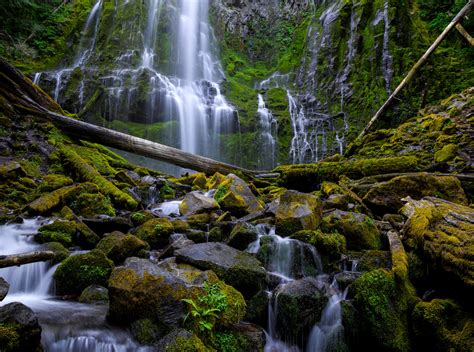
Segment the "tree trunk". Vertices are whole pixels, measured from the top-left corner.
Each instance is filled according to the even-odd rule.
[[[0,268],[15,266],[37,262],[47,261],[55,258],[55,253],[52,251],[33,251],[35,252],[30,252],[18,254],[10,255],[0,255]]]

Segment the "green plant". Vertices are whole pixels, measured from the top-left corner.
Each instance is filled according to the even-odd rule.
[[[222,313],[226,311],[228,307],[228,303],[227,296],[221,292],[221,288],[218,283],[212,284],[205,282],[204,287],[206,294],[198,298],[196,302],[194,299],[183,299],[181,300],[189,305],[190,311],[185,318],[185,322],[190,315],[193,318],[191,323],[194,330],[201,335],[207,336],[211,337],[219,317],[218,313]]]

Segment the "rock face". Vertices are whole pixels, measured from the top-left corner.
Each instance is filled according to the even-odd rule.
[[[437,272],[442,273],[463,283],[470,288],[474,288],[474,260],[473,256],[474,250],[474,209],[432,197],[426,197],[419,201],[409,199],[407,204],[403,207],[402,212],[409,218],[402,230],[405,236],[404,244],[418,253],[423,258],[427,259],[430,267]]]
[[[101,239],[96,248],[104,252],[109,259],[113,260],[115,264],[119,264],[123,262],[128,257],[136,256],[143,250],[149,250],[149,245],[135,236],[130,234],[126,235],[117,231],[107,235]]]
[[[379,249],[381,244],[380,232],[373,219],[363,214],[335,210],[327,216],[323,218],[322,230],[325,232],[332,232],[336,231],[345,236],[348,250]]]
[[[402,198],[409,196],[414,199],[418,200],[425,196],[431,196],[440,197],[449,201],[461,204],[467,205],[467,199],[460,182],[455,176],[435,176],[427,174],[420,174],[418,175],[404,176],[396,177],[389,181],[380,184],[372,188],[365,196],[363,200],[374,212],[381,213],[397,213],[404,204]]]
[[[279,286],[274,294],[275,300],[274,305],[277,304],[276,313],[277,324],[280,334],[289,338],[304,338],[313,325],[320,320],[322,310],[326,304],[327,298],[315,279],[313,278],[303,278],[305,279],[296,280],[284,285]]]
[[[222,209],[227,210],[234,214],[243,215],[263,210],[263,207],[260,203],[247,184],[237,176],[233,174],[228,174],[219,185],[215,193],[214,197],[221,207]]]
[[[33,352],[42,351],[41,342],[41,332],[42,330],[34,313],[31,309],[21,303],[16,302],[0,307],[0,347],[1,351],[10,352],[18,351]]]
[[[322,215],[322,203],[316,196],[295,191],[288,191],[279,197],[279,204],[276,210],[276,230],[279,235],[284,236],[289,236],[300,230],[316,230],[320,223]]]
[[[5,298],[8,293],[9,289],[9,285],[7,281],[5,281],[1,276],[0,278],[0,301],[1,301]]]
[[[209,242],[192,245],[175,251],[175,255],[177,259],[183,262],[188,263],[204,270],[212,270],[223,280],[228,284],[234,287],[244,295],[244,297],[249,298],[255,294],[264,287],[266,273],[257,259],[246,252],[242,252],[222,243]]]
[[[183,200],[179,207],[181,215],[187,216],[207,212],[214,210],[219,209],[219,206],[215,199],[206,196],[198,191],[194,191],[187,194]]]

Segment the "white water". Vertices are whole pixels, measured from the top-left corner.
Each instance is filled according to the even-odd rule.
[[[95,47],[100,17],[100,11],[102,3],[102,0],[98,0],[93,7],[85,23],[82,34],[79,44],[79,48],[74,62],[73,67],[77,67],[82,66],[86,64],[93,51]]]
[[[264,170],[268,170],[273,169],[276,165],[276,147],[277,125],[277,121],[273,116],[271,112],[266,106],[263,96],[260,94],[258,94],[258,108],[257,112],[259,117],[260,127],[261,143],[262,143],[260,156],[259,157],[259,168]]]
[[[128,332],[120,329],[108,326],[105,321],[107,305],[91,305],[55,300],[53,278],[57,265],[53,266],[46,262],[41,262],[14,267],[0,269],[0,274],[10,285],[9,293],[4,300],[0,302],[0,306],[13,302],[20,302],[28,306],[35,312],[42,327],[42,343],[45,351],[54,352],[127,352],[138,351],[143,352],[151,350],[135,343]],[[37,250],[41,246],[33,242],[33,238],[39,227],[47,223],[44,219],[25,220],[22,224],[6,225],[0,225],[0,254],[14,254]]]
[[[160,204],[156,207],[152,209],[152,212],[157,215],[174,216],[179,216],[180,212],[179,208],[182,202],[183,201],[169,201]]]

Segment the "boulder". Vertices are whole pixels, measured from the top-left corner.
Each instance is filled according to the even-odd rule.
[[[189,246],[175,251],[175,255],[178,260],[195,266],[204,270],[212,270],[223,280],[228,284],[234,287],[243,294],[245,298],[250,298],[264,287],[265,281],[266,271],[261,265],[260,261],[248,253],[240,251],[222,243],[212,242],[207,243],[201,243]]]
[[[343,235],[346,239],[347,248],[350,250],[379,249],[381,245],[381,235],[379,230],[376,225],[375,221],[371,218],[363,214],[335,210],[323,218],[321,230],[328,233],[335,231]]]
[[[343,290],[350,285],[358,278],[360,277],[362,273],[358,272],[350,271],[343,271],[333,276],[336,281],[340,290]]]
[[[100,216],[95,218],[83,218],[82,221],[86,225],[97,234],[102,235],[106,233],[110,233],[115,231],[119,231],[125,233],[126,233],[130,230],[132,226],[131,222],[127,219],[123,217]]]
[[[171,257],[174,255],[174,251],[187,246],[195,244],[195,242],[187,238],[186,235],[182,234],[173,234],[170,238],[170,244],[164,249],[159,258],[164,258]]]
[[[174,232],[174,228],[172,223],[166,218],[156,218],[147,221],[136,229],[135,234],[138,238],[148,243],[152,249],[162,248],[169,244],[169,236]]]
[[[174,329],[158,342],[156,352],[206,352],[210,350],[206,347],[203,343],[196,335],[186,330],[182,329]]]
[[[72,294],[79,295],[84,289],[90,285],[95,284],[103,286],[107,286],[107,281],[111,273],[114,266],[113,262],[107,258],[103,252],[99,250],[93,250],[89,252],[71,256],[64,260],[57,269],[54,275],[56,286],[56,290],[59,295],[63,295]]]
[[[91,304],[92,303],[105,303],[109,300],[107,287],[106,289],[105,287],[98,285],[90,285],[83,290],[79,298],[79,302]]]
[[[297,280],[278,286],[273,296],[273,305],[277,305],[274,310],[276,312],[277,328],[283,339],[284,340],[294,339],[294,341],[299,341],[305,338],[311,327],[319,321],[323,310],[327,302],[327,298],[324,293],[322,285],[313,278],[305,278]]]
[[[41,342],[41,332],[42,330],[34,313],[31,309],[19,302],[15,302],[6,305],[0,308],[0,348],[2,352],[12,352],[16,351],[33,352],[42,351]]]
[[[418,200],[426,196],[432,196],[445,199],[452,202],[466,205],[468,204],[466,196],[460,182],[456,176],[437,176],[423,173],[421,174],[395,177],[389,181],[380,183],[373,187],[365,196],[363,200],[365,204],[378,214],[393,213],[397,213],[404,204],[402,198],[409,196],[413,199]]]
[[[233,214],[242,215],[260,211],[264,208],[260,203],[247,184],[237,176],[233,174],[229,174],[221,181],[214,195],[214,197],[222,209],[229,211]]]
[[[300,230],[316,230],[320,223],[322,215],[322,204],[318,197],[313,195],[290,190],[280,196],[275,215],[276,227],[276,232],[282,236],[289,236]]]
[[[66,221],[58,220],[50,224],[39,227],[38,233],[35,237],[35,240],[40,243],[53,242],[60,242],[63,246],[68,247],[72,245],[77,245],[85,249],[93,249],[100,239],[99,236],[86,225],[80,221]]]
[[[9,289],[9,285],[8,282],[1,277],[0,278],[0,301],[1,301],[5,298],[8,293]]]
[[[247,223],[237,223],[233,228],[230,234],[229,239],[227,243],[231,246],[237,249],[242,250],[246,250],[248,247],[248,245],[256,240],[258,236],[257,231],[254,226]]]
[[[442,275],[437,275],[437,280],[448,279],[469,287],[474,288],[474,212],[473,208],[431,197],[426,197],[419,201],[407,198],[407,204],[403,207],[402,211],[408,218],[403,229],[404,239],[404,244],[422,257],[433,271]]]
[[[133,235],[129,234],[126,235],[120,232],[116,231],[103,237],[98,244],[96,248],[104,252],[107,257],[112,260],[115,264],[119,264],[123,262],[126,258],[139,255],[141,251],[148,250],[151,248],[147,243]]]
[[[332,209],[334,208],[347,211],[367,212],[366,206],[363,203],[362,199],[356,194],[350,190],[346,188],[335,183],[325,181],[321,185],[321,194],[325,197],[324,202],[324,209]]]
[[[186,216],[198,214],[208,212],[219,209],[219,205],[215,199],[205,196],[202,192],[194,191],[187,194],[179,206],[180,214]]]

